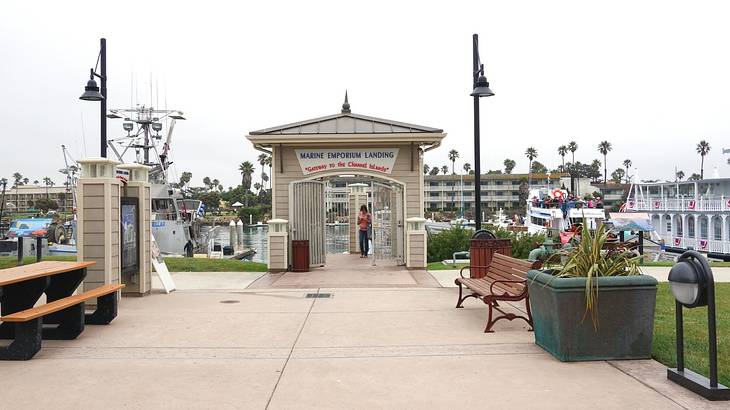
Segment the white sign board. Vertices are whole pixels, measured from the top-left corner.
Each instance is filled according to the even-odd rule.
[[[153,234],[151,234],[151,261],[155,271],[157,274],[165,290],[168,294],[176,288],[173,280],[163,259],[156,241]]]
[[[313,173],[329,171],[362,170],[387,174],[391,174],[400,148],[355,148],[353,149],[296,149],[295,154],[298,160],[303,174],[308,175]]]

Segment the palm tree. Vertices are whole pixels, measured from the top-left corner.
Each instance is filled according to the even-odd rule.
[[[675,177],[677,178],[674,180],[678,179],[680,181],[684,180],[685,174],[682,170],[678,170],[680,171],[677,171]]]
[[[439,171],[439,169],[438,167],[434,167],[429,171],[429,175],[436,176],[434,175],[438,175]]]
[[[607,183],[607,164],[606,157],[608,152],[612,150],[612,147],[610,142],[603,140],[598,146],[598,150],[604,157],[603,166],[604,164],[604,187]]]
[[[206,176],[207,177],[204,177],[202,181],[206,188],[206,190],[210,190],[211,186],[211,181],[210,177]]]
[[[264,173],[262,175],[262,180],[265,182],[263,183],[269,182],[270,179],[268,174]]]
[[[574,141],[570,141],[567,147],[568,149],[568,151],[570,151],[572,155],[572,158],[571,163],[575,164],[575,152],[577,151],[578,147],[577,143]]]
[[[558,147],[558,152],[562,159],[562,165],[561,172],[563,172],[565,168],[565,162],[564,158],[568,151],[568,147],[564,145],[562,145]]]
[[[632,165],[632,161],[629,159],[627,159],[623,161],[623,164],[625,168],[625,180],[627,184],[629,181],[629,169]]]
[[[449,174],[448,173],[448,166],[445,165],[441,167],[441,172],[445,175]]]
[[[21,184],[23,177],[19,172],[15,172],[13,175],[14,181],[14,186],[16,190],[16,213],[19,208],[19,193],[18,189]]]
[[[533,147],[528,147],[528,148],[525,152],[525,154],[529,161],[528,172],[528,186],[531,186],[531,178],[532,162],[538,155],[537,150]]]
[[[704,140],[701,140],[697,145],[696,149],[697,153],[701,156],[701,168],[700,179],[704,179],[704,157],[708,154],[711,149],[709,143]]]
[[[449,151],[448,156],[449,159],[452,163],[452,174],[455,174],[455,160],[459,158],[459,154],[457,150],[453,149]]]
[[[253,184],[255,190],[260,192],[261,188],[262,188],[262,184],[257,182],[255,184],[254,182],[254,186]]]
[[[268,155],[264,153],[261,153],[258,157],[258,162],[261,166],[261,175],[262,173],[261,181],[261,185],[263,185],[263,179],[264,167],[266,164]]]
[[[505,173],[507,174],[511,174],[512,171],[516,165],[516,162],[513,160],[509,159],[505,159],[503,163],[503,164],[505,168]]]
[[[466,174],[470,174],[469,173],[471,169],[471,164],[469,163],[464,163],[463,168]]]
[[[424,167],[423,169],[424,175],[428,174],[430,170],[430,169],[429,165],[425,164],[424,163]]]
[[[242,176],[242,185],[244,189],[244,198],[245,206],[248,207],[248,191],[250,191],[252,180],[252,175],[254,172],[254,165],[249,161],[245,161],[240,164],[238,169]]]
[[[52,186],[56,184],[48,177],[44,177],[43,180],[44,184],[46,187],[46,199],[50,198],[49,197],[49,193],[48,190],[49,186]]]
[[[33,184],[37,186],[38,184],[39,186],[39,181],[38,180],[34,180],[33,183]]]
[[[272,175],[272,157],[271,155],[267,155],[266,164],[269,168],[269,171],[268,175]],[[270,182],[269,187],[271,190],[271,184]]]
[[[29,181],[30,182],[29,178],[25,177],[23,179],[23,185],[28,185]]]

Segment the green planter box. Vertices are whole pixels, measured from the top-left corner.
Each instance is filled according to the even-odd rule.
[[[562,361],[614,360],[631,359],[647,359],[651,357],[657,281],[653,277],[645,275],[617,277],[598,277],[598,293],[597,302],[598,329],[594,328],[590,313],[586,314],[585,303],[585,292],[586,280],[582,278],[559,278],[537,270],[528,271],[528,287],[534,327],[535,343]]]

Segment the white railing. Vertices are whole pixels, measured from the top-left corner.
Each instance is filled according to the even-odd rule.
[[[662,234],[661,237],[667,246],[679,248],[687,248],[691,247],[698,251],[730,254],[730,241],[716,240],[697,238],[684,238],[680,236],[674,236],[671,234]]]
[[[636,200],[634,199],[628,199],[626,206],[627,210],[636,211],[726,211],[730,212],[730,198],[723,198],[701,198],[697,199],[691,198],[652,198]]]

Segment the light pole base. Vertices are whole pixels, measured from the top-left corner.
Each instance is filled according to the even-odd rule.
[[[703,397],[708,400],[717,401],[730,400],[730,388],[719,383],[717,387],[711,387],[709,379],[699,374],[687,369],[683,371],[679,371],[675,368],[667,368],[667,378],[672,381]]]

